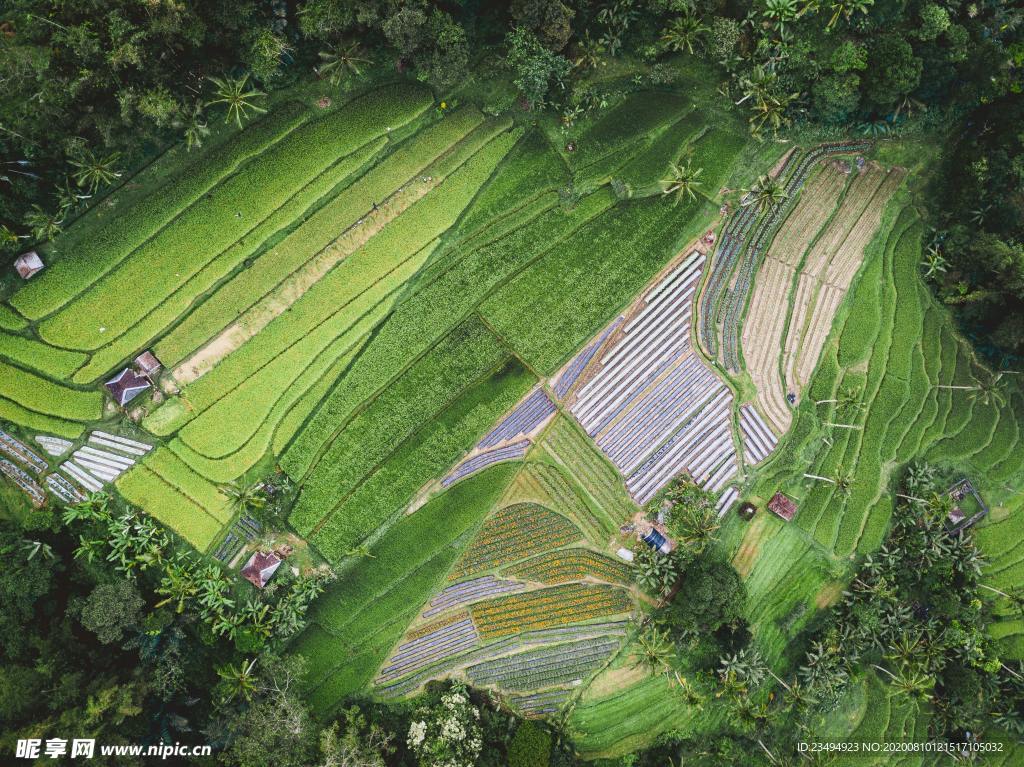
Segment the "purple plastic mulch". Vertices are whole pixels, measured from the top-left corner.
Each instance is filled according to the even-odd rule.
[[[499,443],[533,431],[536,427],[550,415],[555,412],[555,407],[543,389],[538,387],[493,430],[480,440],[477,447],[488,448]]]

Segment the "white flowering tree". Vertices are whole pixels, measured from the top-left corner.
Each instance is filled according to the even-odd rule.
[[[410,726],[407,743],[423,767],[473,767],[481,751],[482,745],[482,733],[479,710],[471,703],[465,685],[455,684],[441,696],[440,705],[432,708],[420,708]]]

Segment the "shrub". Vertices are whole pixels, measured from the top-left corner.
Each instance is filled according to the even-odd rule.
[[[551,733],[534,721],[524,721],[517,729],[508,748],[509,767],[549,767],[552,742]]]

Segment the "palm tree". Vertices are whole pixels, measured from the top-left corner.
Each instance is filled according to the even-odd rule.
[[[890,679],[890,684],[896,694],[902,694],[914,701],[928,701],[932,699],[931,691],[935,684],[934,678],[920,671],[904,667],[900,668],[897,674],[894,674],[878,664],[871,664],[874,668],[886,674]]]
[[[189,111],[184,122],[184,136],[186,147],[186,151],[190,152],[194,148],[198,148],[202,146],[203,141],[210,133],[210,129],[203,113],[201,103],[196,103],[194,107]]]
[[[37,555],[41,555],[42,558],[52,561],[57,558],[51,546],[45,542],[34,540],[25,540],[22,547],[26,554],[26,559],[31,560]]]
[[[227,76],[221,78],[211,77],[207,78],[216,86],[215,96],[218,97],[209,101],[205,105],[225,104],[226,108],[225,122],[229,122],[233,117],[239,129],[243,127],[243,120],[248,119],[250,110],[254,113],[264,113],[268,110],[255,103],[255,100],[267,96],[264,92],[248,87],[249,74],[247,73],[240,78],[234,78]]]
[[[366,58],[359,44],[355,42],[348,43],[340,42],[317,54],[323,63],[319,69],[319,74],[327,74],[332,85],[337,86],[350,75],[361,76],[363,66],[371,63],[370,59]]]
[[[220,491],[229,498],[229,504],[234,512],[243,513],[253,510],[265,508],[266,500],[262,492],[263,484],[258,480],[246,485],[237,480],[225,485],[220,486]]]
[[[783,186],[778,180],[767,175],[761,175],[753,186],[746,190],[744,200],[741,204],[745,206],[756,204],[760,213],[764,213],[785,201],[788,196]]]
[[[834,398],[817,400],[814,404],[818,406],[822,404],[836,404],[838,409],[845,409],[859,405],[863,407],[858,394],[854,388],[846,388]]]
[[[120,153],[114,153],[98,159],[90,150],[85,150],[79,158],[70,160],[70,164],[77,169],[73,174],[77,184],[82,188],[87,188],[93,195],[101,187],[112,183],[124,174],[114,168]]]
[[[765,128],[769,126],[774,134],[784,125],[790,123],[785,113],[791,103],[800,95],[796,92],[786,94],[767,94],[755,101],[752,107],[753,114],[748,121],[752,135],[756,138],[760,138]]]
[[[57,185],[56,192],[58,207],[63,218],[70,211],[74,210],[82,200],[89,199],[92,195],[88,194],[84,194],[73,185],[69,176],[65,176],[63,182]]]
[[[1007,371],[1000,371],[980,379],[975,379],[974,385],[939,384],[936,388],[954,390],[964,390],[970,392],[969,396],[973,399],[979,401],[986,406],[993,402],[1000,407],[1005,406],[1008,395],[1007,390],[1009,379],[1005,378]]]
[[[948,261],[937,246],[931,244],[927,249],[921,263],[925,270],[925,276],[929,279],[936,279],[940,274],[944,274],[948,268]]]
[[[661,182],[663,195],[675,193],[676,197],[673,204],[678,205],[685,195],[692,199],[696,199],[702,183],[698,180],[703,171],[703,168],[693,168],[689,161],[684,161],[678,165],[674,163],[670,164],[670,177]]]
[[[31,210],[24,216],[23,223],[30,228],[36,241],[44,241],[51,240],[61,232],[64,220],[63,215],[58,215],[47,213],[38,205],[33,205]]]
[[[636,641],[638,649],[636,653],[636,663],[645,667],[656,673],[671,670],[672,663],[675,658],[675,649],[666,632],[655,627],[649,627],[637,636]]]
[[[831,29],[837,22],[840,16],[849,21],[855,13],[867,14],[869,9],[873,6],[875,0],[833,0],[831,7],[834,12],[830,20],[826,26],[826,29]]]
[[[852,487],[853,480],[851,476],[843,471],[840,467],[835,478],[828,477],[807,473],[803,473],[803,477],[817,481],[823,481],[831,484],[844,496],[848,495]]]
[[[5,224],[0,224],[0,250],[15,248],[23,237],[19,235],[11,229]]]
[[[184,610],[186,603],[195,597],[198,590],[198,585],[195,572],[190,558],[181,552],[176,559],[166,564],[161,582],[155,590],[157,594],[166,598],[155,604],[157,608],[172,602],[176,602],[176,613],[181,614]]]
[[[225,704],[237,697],[242,697],[247,701],[251,700],[252,696],[256,689],[256,678],[253,670],[258,659],[254,658],[248,661],[240,661],[237,665],[229,664],[218,668],[217,673],[224,683],[224,695],[222,700]]]
[[[667,50],[679,52],[685,51],[692,55],[694,51],[694,45],[700,41],[706,34],[708,29],[696,15],[688,12],[681,15],[672,20],[666,28],[662,30],[661,41]]]

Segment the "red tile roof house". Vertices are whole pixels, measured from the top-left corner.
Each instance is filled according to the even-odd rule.
[[[241,571],[242,576],[258,588],[263,588],[272,577],[281,564],[282,560],[275,552],[262,552],[256,551]]]
[[[787,522],[792,520],[797,510],[795,502],[787,496],[778,491],[771,499],[768,504],[768,509]]]
[[[132,368],[127,368],[105,384],[106,387],[117,404],[123,406],[150,387],[150,383],[145,377],[138,375]]]

